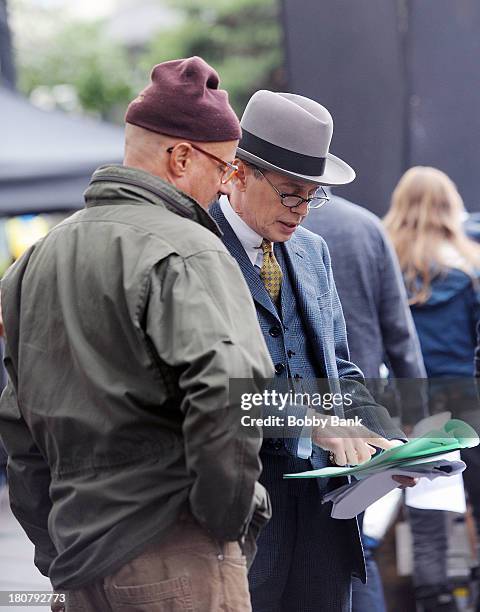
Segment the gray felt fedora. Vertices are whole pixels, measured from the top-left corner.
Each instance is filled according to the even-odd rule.
[[[287,93],[277,93],[265,90],[259,90],[250,98],[241,120],[242,135],[237,152],[237,157],[256,166],[292,177],[323,185],[340,185],[350,183],[355,177],[355,172],[347,163],[328,152],[333,132],[333,120],[328,110],[317,102],[299,95]]]

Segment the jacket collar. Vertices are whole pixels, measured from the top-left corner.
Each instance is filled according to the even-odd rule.
[[[135,205],[141,205],[150,204],[164,207],[178,215],[192,220],[202,225],[220,237],[222,233],[213,218],[202,208],[198,202],[171,184],[156,176],[142,170],[121,165],[105,165],[98,168],[93,175],[84,196],[87,208],[106,205],[120,205],[124,204]]]

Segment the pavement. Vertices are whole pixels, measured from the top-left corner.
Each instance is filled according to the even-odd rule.
[[[12,513],[9,506],[7,488],[3,486],[0,490],[0,591],[46,591],[51,592],[52,588],[49,580],[40,573],[33,563],[34,551],[34,546],[29,540]],[[10,605],[0,605],[0,612],[46,612],[50,610],[49,606],[40,605],[29,606]]]

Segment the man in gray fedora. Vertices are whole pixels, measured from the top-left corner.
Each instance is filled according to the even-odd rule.
[[[351,167],[329,152],[334,123],[328,110],[316,102],[295,94],[258,91],[249,101],[241,121],[242,136],[237,153],[238,171],[228,197],[211,207],[210,212],[222,230],[224,243],[241,268],[254,299],[259,323],[275,366],[276,379],[296,391],[312,387],[314,379],[323,379],[331,389],[344,380],[357,385],[354,409],[361,416],[363,428],[338,431],[333,428],[305,430],[295,440],[287,428],[278,438],[265,438],[261,453],[263,466],[262,482],[271,494],[273,518],[260,537],[258,554],[249,575],[253,612],[342,612],[350,609],[350,589],[352,572],[364,578],[364,563],[356,520],[340,521],[330,518],[330,506],[321,504],[322,495],[330,484],[323,479],[282,480],[282,474],[323,467],[331,460],[340,465],[360,463],[369,460],[376,447],[391,448],[405,436],[394,425],[383,407],[376,406],[361,383],[363,374],[349,359],[344,319],[332,274],[328,249],[322,239],[299,226],[311,208],[319,207],[328,199],[321,186],[348,184],[356,176]]]

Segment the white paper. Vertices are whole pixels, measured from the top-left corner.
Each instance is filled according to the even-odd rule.
[[[419,509],[424,509],[441,510],[462,513],[466,513],[465,490],[461,473],[447,478],[438,478],[432,481],[422,478],[416,486],[406,490],[405,502],[407,506]],[[455,461],[460,459],[460,451],[455,451],[443,457]]]
[[[382,540],[390,526],[394,521],[402,502],[402,490],[396,487],[394,490],[382,497],[371,505],[365,509],[363,524],[363,533],[366,535],[379,541]]]
[[[442,460],[433,461],[428,464],[423,463],[416,466],[410,466],[404,469],[394,468],[376,473],[366,478],[338,488],[324,496],[324,502],[333,501],[331,516],[337,519],[349,519],[357,515],[380,498],[399,486],[397,482],[393,480],[392,476],[397,475],[413,477],[419,477],[423,480],[449,480],[456,478],[455,474],[460,474],[466,467],[462,461],[448,461]],[[452,469],[451,473],[442,472],[437,469],[448,464]]]

